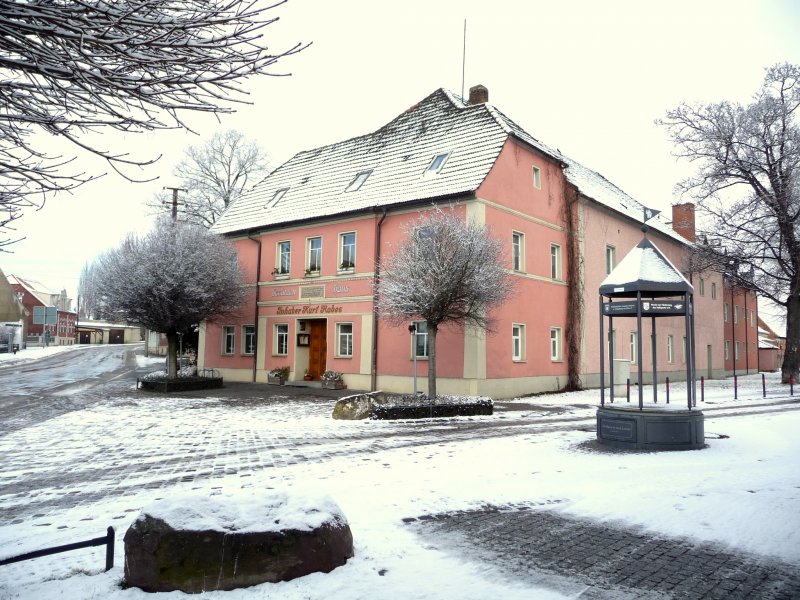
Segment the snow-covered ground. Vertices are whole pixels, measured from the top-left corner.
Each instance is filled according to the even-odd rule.
[[[29,346],[15,353],[0,353],[0,367],[10,366],[38,360],[52,355],[75,350],[82,348],[86,348],[86,346],[76,345],[62,345],[60,346],[52,345],[47,347],[37,346]]]
[[[103,494],[100,499],[38,518],[0,524],[0,557],[67,542],[54,524],[74,525],[93,518],[117,528],[116,566],[108,573],[102,573],[103,549],[80,551],[0,567],[0,598],[147,599],[154,597],[137,589],[123,589],[123,535],[139,508],[160,497],[189,493],[224,497],[245,505],[255,503],[263,493],[284,492],[306,495],[329,494],[348,517],[355,541],[355,557],[333,572],[230,592],[206,592],[208,597],[232,600],[266,598],[296,599],[437,598],[563,598],[567,595],[503,577],[488,564],[477,568],[457,553],[429,547],[402,522],[407,517],[494,505],[521,504],[639,528],[648,532],[718,543],[732,550],[777,558],[800,566],[800,471],[795,464],[800,453],[800,412],[785,388],[770,374],[768,399],[762,399],[760,375],[740,378],[739,399],[734,402],[732,380],[706,383],[705,426],[709,448],[688,452],[634,453],[602,452],[593,447],[594,432],[526,425],[534,416],[543,423],[553,420],[546,409],[566,409],[574,419],[591,418],[597,406],[598,391],[525,398],[510,403],[531,409],[498,410],[495,416],[472,418],[473,423],[494,420],[521,424],[504,436],[457,436],[413,446],[380,448],[372,452],[355,451],[252,472],[246,480],[238,473],[152,490],[143,485],[137,493]],[[198,428],[213,428],[216,435],[240,429],[263,436],[305,435],[310,448],[297,449],[308,455],[317,440],[378,430],[389,436],[424,427],[433,438],[449,421],[404,423],[332,421],[328,407],[296,412],[284,421],[266,422],[258,407],[227,408],[200,400],[185,406],[186,399],[165,399],[144,403],[72,413],[0,438],[0,452],[69,430],[68,443],[54,454],[54,461],[89,461],[94,441],[87,439],[103,420],[137,423],[119,443],[142,449],[142,443],[157,444],[151,451],[169,453],[172,442],[165,433],[144,443],[143,431],[153,428],[169,432],[168,419],[192,419]],[[11,495],[0,496],[0,507],[33,501]],[[674,385],[671,403],[685,405],[685,389]],[[103,535],[93,524],[85,538]],[[158,596],[176,599],[185,595],[175,592]],[[746,416],[727,417],[733,411]]]

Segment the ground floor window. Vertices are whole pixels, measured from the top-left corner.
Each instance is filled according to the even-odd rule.
[[[413,349],[414,355],[418,358],[428,358],[428,338],[427,323],[424,321],[418,321],[413,324],[416,326],[416,333],[413,337],[414,341],[414,345]]]
[[[242,328],[242,353],[246,355],[252,355],[255,351],[255,325],[244,325]]]
[[[275,355],[284,356],[288,355],[288,336],[289,324],[275,324]]]
[[[558,326],[550,329],[550,340],[551,360],[556,361],[560,361],[562,358],[562,330]]]
[[[228,355],[233,354],[235,346],[235,330],[234,326],[223,326],[222,331],[222,353]]]
[[[667,336],[667,363],[674,363],[674,338],[671,334]]]
[[[512,324],[512,359],[515,361],[523,361],[525,358],[525,325],[521,324]]]
[[[634,364],[637,362],[638,349],[637,348],[637,332],[630,332],[630,362]]]
[[[353,323],[337,323],[336,326],[337,352],[337,356],[342,357],[352,357],[353,351]]]

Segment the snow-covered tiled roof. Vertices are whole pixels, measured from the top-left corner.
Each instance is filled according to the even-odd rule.
[[[211,229],[216,233],[226,233],[413,201],[473,192],[479,187],[494,163],[507,137],[506,133],[483,105],[467,106],[453,95],[440,89],[374,133],[299,153],[273,172],[252,190],[235,201]],[[425,172],[436,154],[450,153],[440,173],[425,176]],[[357,191],[344,191],[360,171],[373,171]],[[277,191],[285,188],[289,189],[275,206],[266,208]]]
[[[440,88],[375,132],[297,154],[232,204],[211,229],[217,233],[231,233],[409,202],[468,194],[478,189],[493,165],[505,141],[511,136],[564,165],[566,177],[583,195],[636,221],[642,220],[645,207],[600,175],[539,141],[490,103],[468,105],[459,96]],[[660,214],[648,222],[651,227],[672,238],[684,241]],[[444,166],[437,174],[424,174],[434,156],[441,153],[449,153]],[[369,176],[356,191],[345,191],[357,175],[370,170]]]
[[[640,243],[625,256],[600,285],[600,293],[606,296],[614,296],[627,297],[636,296],[637,291],[647,295],[670,295],[693,291],[693,287],[680,272],[658,248],[652,241],[645,237]]]

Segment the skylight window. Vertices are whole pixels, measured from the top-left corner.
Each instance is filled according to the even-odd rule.
[[[440,153],[435,155],[425,172],[425,176],[426,175],[436,174],[440,172],[444,165],[450,154],[449,152],[445,153]]]
[[[288,188],[281,188],[276,191],[270,201],[266,202],[265,208],[271,208],[275,207],[278,203],[285,195],[288,191],[290,189]]]
[[[345,192],[354,192],[360,189],[363,184],[364,184],[371,174],[373,170],[365,170],[357,173],[355,177],[347,187],[346,186]]]

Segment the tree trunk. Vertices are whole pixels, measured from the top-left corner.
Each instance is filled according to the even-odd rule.
[[[428,397],[431,402],[435,400],[437,395],[436,382],[436,339],[438,328],[439,327],[428,322],[427,324],[428,338]]]
[[[177,333],[172,332],[166,334],[167,340],[167,374],[169,378],[177,378],[177,363],[178,341],[178,337]]]
[[[789,383],[791,378],[796,384],[798,381],[798,374],[800,371],[800,295],[790,295],[787,300],[786,347],[782,367],[782,383]]]

